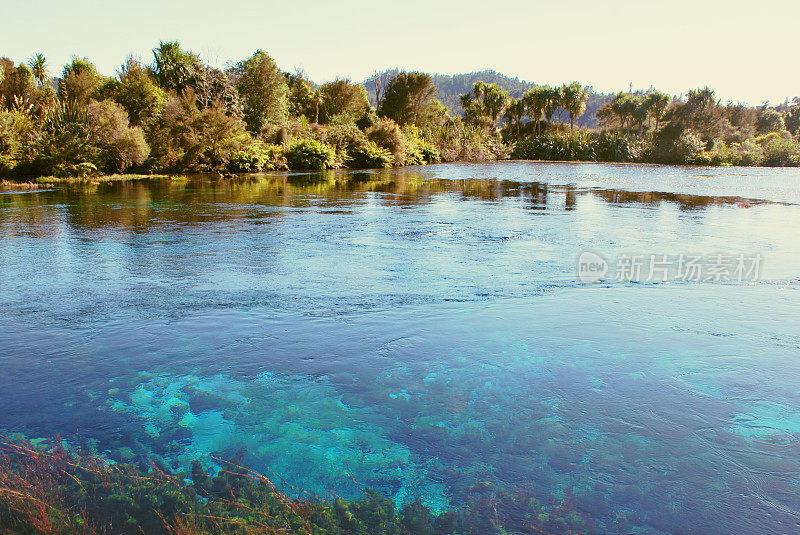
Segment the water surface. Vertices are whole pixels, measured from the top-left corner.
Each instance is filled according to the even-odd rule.
[[[800,173],[791,170],[506,162],[488,165],[446,165],[362,173],[268,175],[224,181],[200,178],[75,186],[0,195],[0,428],[32,437],[59,435],[117,458],[148,455],[178,468],[199,457],[245,451],[247,462],[299,492],[354,497],[370,486],[404,504],[417,496],[437,511],[457,506],[475,481],[535,489],[545,501],[570,497],[602,533],[796,533],[800,528],[800,350],[798,284],[800,276]],[[587,249],[612,260],[622,255],[763,255],[759,281],[578,282],[576,260]]]

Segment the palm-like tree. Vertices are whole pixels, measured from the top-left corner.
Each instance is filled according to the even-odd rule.
[[[526,107],[524,99],[520,98],[521,99],[510,99],[505,107],[504,116],[508,122],[509,126],[516,125],[517,136],[519,136],[522,117],[525,115]]]
[[[526,92],[523,99],[528,116],[534,121],[537,135],[540,135],[540,127],[541,119],[548,101],[550,94],[550,88],[546,86],[537,86]]]
[[[36,80],[40,88],[44,87],[48,75],[46,63],[46,60],[43,54],[38,53],[28,60],[28,64],[34,77]]]
[[[576,81],[568,85],[562,86],[561,91],[562,100],[561,105],[569,114],[570,122],[570,129],[572,132],[574,125],[574,119],[584,113],[586,109],[586,102],[588,93],[587,88]]]
[[[319,124],[320,107],[325,103],[324,95],[319,88],[314,90],[311,96],[311,102],[315,108],[315,118],[314,123]]]
[[[166,89],[174,89],[181,93],[195,77],[200,69],[201,63],[198,57],[194,54],[181,49],[179,42],[160,42],[158,47],[153,50],[154,62],[152,69],[159,84]]]

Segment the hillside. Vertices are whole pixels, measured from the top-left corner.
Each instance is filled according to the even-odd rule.
[[[459,99],[460,95],[470,91],[475,82],[482,81],[489,83],[496,83],[508,92],[513,97],[517,98],[536,84],[508,76],[493,70],[486,70],[477,72],[453,75],[431,74],[432,79],[438,90],[437,96],[440,101],[447,106],[452,114],[463,115],[463,110]],[[576,120],[576,125],[592,128],[597,126],[596,112],[600,107],[613,98],[612,94],[595,93],[590,89],[586,112]],[[364,83],[373,106],[375,103],[375,88],[373,79],[369,78]],[[400,69],[392,69],[378,75],[390,77],[398,73]],[[561,118],[566,118],[564,114]]]

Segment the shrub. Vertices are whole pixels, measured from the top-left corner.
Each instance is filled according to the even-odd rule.
[[[320,141],[313,139],[301,139],[292,143],[285,152],[287,162],[290,169],[295,170],[323,170],[335,167],[336,157],[336,153],[333,147]]]
[[[349,153],[348,166],[354,168],[360,169],[379,168],[388,168],[393,164],[394,158],[390,152],[371,141],[369,141],[353,149]]]
[[[764,156],[763,165],[774,167],[795,167],[800,166],[800,143],[791,138],[773,137],[765,142],[763,145]]]
[[[228,170],[235,172],[254,172],[278,170],[288,169],[284,155],[283,148],[277,145],[269,145],[259,140],[256,140],[244,148],[234,153],[228,163]]]
[[[335,122],[328,127],[320,130],[320,134],[321,140],[327,143],[335,148],[338,158],[342,161],[346,159],[347,155],[353,152],[353,151],[366,145],[368,141],[366,134],[360,130],[352,119],[347,121]]]
[[[440,155],[438,149],[431,143],[422,137],[420,129],[413,125],[407,125],[402,129],[406,140],[406,151],[404,165],[423,165],[431,163],[438,163],[440,160]]]
[[[597,159],[601,161],[618,162],[631,162],[640,161],[643,156],[646,143],[639,139],[635,139],[618,132],[608,131],[603,131],[592,136],[595,146],[594,151]]]
[[[90,142],[88,134],[88,117],[86,108],[71,104],[62,104],[55,107],[46,117],[40,134],[36,140],[27,147],[27,156],[25,174],[44,176],[52,175],[70,176],[70,167],[78,164],[95,162],[98,158],[98,149]]]
[[[577,160],[588,161],[593,161],[597,159],[596,149],[597,145],[592,138],[591,133],[581,130],[576,130],[572,132],[553,131],[541,136],[526,139],[518,143],[514,148],[511,154],[511,158],[558,161],[573,161]]]
[[[103,170],[109,172],[120,172],[134,165],[141,165],[148,156],[150,151],[144,137],[143,131],[139,127],[130,128],[128,121],[128,116],[122,106],[111,100],[107,100],[100,102],[91,102],[87,108],[90,140],[101,150],[98,157],[98,163]]]
[[[681,133],[674,145],[671,152],[675,162],[680,164],[689,163],[693,163],[698,156],[705,148],[706,144],[702,140],[698,134],[688,129],[684,129]]]
[[[388,150],[393,156],[398,163],[403,162],[404,160],[406,148],[406,139],[399,125],[392,120],[383,118],[385,119],[380,119],[366,130],[367,137],[381,147]]]
[[[735,165],[748,166],[759,166],[763,164],[764,158],[764,151],[760,146],[751,140],[748,140],[740,144],[735,145],[735,150],[737,154],[737,159]]]
[[[7,111],[0,109],[0,176],[12,170],[21,156],[25,144],[33,129],[33,123],[28,115],[18,111]]]

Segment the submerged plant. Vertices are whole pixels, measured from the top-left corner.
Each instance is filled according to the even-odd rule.
[[[113,463],[91,452],[69,450],[58,440],[47,441],[38,446],[23,440],[0,437],[0,532],[59,535],[96,534],[248,534],[253,533],[431,535],[459,534],[468,535],[486,535],[512,533],[585,533],[589,528],[569,499],[547,508],[528,492],[511,492],[483,484],[476,485],[470,492],[464,507],[434,515],[417,499],[398,510],[391,499],[368,489],[359,500],[322,500],[315,497],[290,497],[264,476],[241,465],[243,453],[230,460],[212,458],[217,464],[216,473],[207,471],[198,461],[193,462],[190,473],[175,473],[147,461],[136,464]]]

